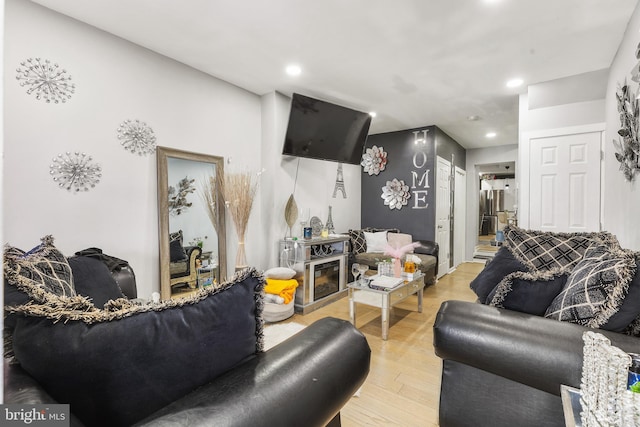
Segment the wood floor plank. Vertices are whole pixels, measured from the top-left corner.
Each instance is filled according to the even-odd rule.
[[[353,397],[341,411],[342,427],[379,426],[423,427],[438,427],[438,403],[440,386],[441,360],[434,354],[432,326],[438,309],[444,300],[476,301],[476,296],[468,286],[484,266],[479,263],[463,263],[453,272],[442,277],[436,284],[425,289],[423,296],[423,313],[417,313],[417,297],[413,296],[394,307],[390,319],[388,341],[381,340],[381,315],[379,309],[359,304],[357,308],[357,327],[366,337],[372,351],[370,374],[364,384],[359,397]],[[332,317],[349,320],[349,309],[348,298],[343,298],[304,316],[296,314],[285,322],[295,322],[308,325],[321,318]]]

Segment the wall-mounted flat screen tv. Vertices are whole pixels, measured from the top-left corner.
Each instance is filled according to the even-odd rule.
[[[371,121],[370,114],[294,93],[292,99],[291,108],[287,130],[283,148],[283,154],[293,156],[355,164],[360,163],[364,145],[366,141]]]

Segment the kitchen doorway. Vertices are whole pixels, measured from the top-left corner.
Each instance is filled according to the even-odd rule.
[[[478,183],[479,199],[477,222],[478,220],[478,233],[476,246],[474,252],[474,258],[481,259],[488,259],[493,257],[502,243],[500,233],[508,224],[517,225],[517,191],[515,162],[505,162],[492,164],[478,165],[479,173]]]

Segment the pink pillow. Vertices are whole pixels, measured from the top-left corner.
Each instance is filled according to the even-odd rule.
[[[397,249],[412,243],[412,237],[410,234],[398,233],[393,233],[389,232],[387,235],[387,240],[389,245],[393,248]],[[414,251],[412,248],[408,253],[413,253]]]

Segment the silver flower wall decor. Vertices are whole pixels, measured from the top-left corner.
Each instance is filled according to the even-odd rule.
[[[385,169],[387,161],[387,154],[382,147],[375,146],[366,149],[361,161],[361,165],[364,169],[364,172],[366,172],[370,175],[377,175]]]
[[[75,85],[71,81],[71,77],[65,69],[60,69],[58,64],[46,59],[44,61],[39,58],[30,58],[20,63],[20,67],[16,69],[17,73],[16,78],[20,82],[20,86],[27,88],[27,94],[34,94],[37,100],[43,100],[47,103],[64,103],[69,99],[75,91]]]
[[[639,133],[640,115],[640,110],[638,98],[640,90],[637,85],[640,81],[640,43],[635,50],[635,56],[638,61],[631,70],[631,80],[637,84],[624,82],[616,91],[617,109],[619,114],[620,128],[617,133],[620,138],[612,140],[616,151],[615,155],[616,159],[620,164],[620,168],[627,181],[634,181],[636,174],[640,172],[640,137]]]
[[[387,181],[385,186],[382,187],[382,191],[381,198],[384,199],[384,205],[388,205],[391,210],[395,209],[399,210],[408,204],[408,200],[411,196],[408,185],[406,185],[404,181],[394,178],[393,180]]]
[[[617,133],[620,139],[612,141],[616,150],[615,156],[620,165],[620,169],[628,181],[633,181],[636,175],[640,170],[640,144],[638,132],[639,118],[640,112],[638,100],[635,95],[631,93],[632,89],[630,85],[626,83],[618,89],[616,95],[621,126]]]
[[[128,119],[121,123],[117,130],[118,138],[121,144],[124,148],[132,153],[140,155],[140,156],[152,153],[156,150],[156,138],[152,128],[145,123],[138,120],[130,120]]]
[[[50,173],[59,187],[74,192],[87,191],[98,184],[102,175],[101,167],[97,164],[93,163],[92,157],[84,153],[76,152],[73,153],[67,152],[64,154],[60,154],[55,158],[50,166]]]

